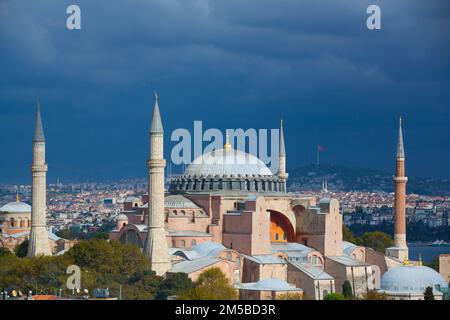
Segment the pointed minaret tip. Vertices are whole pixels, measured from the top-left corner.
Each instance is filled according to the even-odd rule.
[[[33,138],[33,142],[45,142],[45,138],[43,128],[40,110],[40,104],[38,99],[37,104],[36,114],[35,125],[35,129]]]
[[[399,121],[399,129],[397,145],[397,152],[396,157],[399,158],[403,159],[405,158],[404,151],[403,137],[402,130],[402,119],[400,116]]]
[[[151,125],[150,133],[163,133],[163,128],[160,113],[158,103],[158,96],[156,92],[155,93],[155,102],[153,116],[152,118]]]
[[[284,139],[283,124],[283,119],[281,119],[280,124],[280,130],[279,147],[279,155],[282,156],[286,156],[285,147]]]

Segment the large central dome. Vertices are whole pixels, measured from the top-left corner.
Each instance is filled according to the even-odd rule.
[[[170,192],[230,192],[249,192],[253,193],[268,192],[285,192],[285,181],[277,175],[273,174],[269,168],[259,159],[253,155],[234,149],[227,143],[223,149],[214,150],[196,158],[186,169],[182,175],[171,177],[169,189]]]
[[[224,149],[214,150],[196,158],[187,168],[185,172],[186,175],[197,176],[233,176],[257,175],[264,176],[269,176],[273,174],[268,167],[258,158],[250,154],[231,148],[226,148]]]

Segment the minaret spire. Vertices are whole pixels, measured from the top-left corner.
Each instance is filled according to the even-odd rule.
[[[280,133],[279,144],[280,142],[279,152],[280,156],[286,156],[285,148],[283,124],[283,119],[281,119],[280,122]]]
[[[402,126],[402,119],[400,116],[399,121],[399,128],[397,146],[397,153],[396,155],[397,159],[402,158],[404,159],[405,158],[404,149],[403,139]]]
[[[34,136],[33,137],[33,163],[31,167],[32,175],[32,201],[31,228],[27,256],[32,257],[40,255],[51,255],[52,253],[48,236],[48,232],[46,226],[46,179],[47,165],[45,159],[45,141],[40,110],[40,105],[38,100],[37,105]]]
[[[42,122],[40,108],[40,104],[38,99],[37,102],[37,106],[35,122],[35,129],[33,138],[33,142],[45,142],[45,138],[43,128]]]
[[[159,107],[158,102],[158,96],[156,92],[155,93],[155,102],[152,120],[151,121],[151,126],[150,133],[154,133],[163,134],[163,127],[161,119]]]
[[[143,250],[144,253],[150,260],[151,269],[158,275],[164,275],[171,267],[166,235],[164,220],[164,174],[165,162],[163,154],[163,128],[158,103],[158,97],[155,92],[155,102],[150,131],[150,158],[148,161],[148,192],[149,196],[148,205],[147,230],[147,236]]]
[[[280,180],[280,187],[277,191],[286,192],[286,182],[288,177],[288,173],[286,171],[286,158],[285,145],[284,138],[283,125],[283,121],[281,118],[280,124],[279,145],[279,165],[278,176]]]
[[[405,175],[405,159],[402,126],[402,120],[400,116],[397,144],[396,157],[396,173],[393,178],[394,186],[394,245],[395,246],[387,249],[387,254],[392,256],[400,260],[408,261],[409,254],[406,239],[406,184],[408,179]]]

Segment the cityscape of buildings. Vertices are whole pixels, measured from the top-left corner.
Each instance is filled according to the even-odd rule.
[[[103,225],[110,223],[111,228],[115,217],[122,211],[123,203],[127,197],[145,193],[146,185],[145,180],[141,178],[134,178],[115,182],[89,183],[66,183],[57,182],[48,186],[47,222],[50,228],[55,232],[67,229],[76,234],[81,232],[86,233],[97,231]],[[344,192],[334,192],[330,190],[311,190],[303,193],[315,195],[319,198],[328,196],[337,199],[341,205],[340,209],[343,216],[343,222],[348,225],[355,224],[366,224],[376,226],[384,222],[392,223],[394,214],[393,209],[393,202],[394,194],[385,192],[360,192],[356,191]],[[439,196],[408,194],[406,198],[406,214],[407,222],[423,222],[426,226],[433,227],[446,226],[450,225],[450,196]],[[31,185],[9,185],[0,185],[0,204],[5,204],[14,201],[17,193],[22,201],[30,203],[31,197]]]
[[[394,193],[333,193],[325,180],[319,193],[294,193],[287,190],[286,152],[282,122],[280,128],[278,170],[275,174],[258,158],[241,150],[234,149],[227,132],[223,148],[206,153],[195,159],[181,175],[165,177],[164,132],[156,94],[150,130],[150,154],[147,183],[83,184],[65,186],[60,181],[47,187],[46,178],[45,141],[39,103],[37,109],[33,145],[32,186],[16,186],[16,199],[0,207],[1,236],[0,243],[6,249],[13,250],[27,239],[27,257],[65,255],[79,240],[60,235],[65,230],[77,235],[103,231],[107,239],[138,247],[148,259],[149,266],[156,275],[165,277],[171,274],[184,273],[192,281],[197,281],[203,273],[214,268],[223,274],[242,299],[276,299],[286,294],[305,295],[321,301],[331,293],[344,293],[349,285],[354,298],[363,297],[373,291],[398,300],[422,300],[427,288],[437,300],[448,299],[449,255],[441,255],[440,273],[424,265],[421,258],[417,261],[411,261],[407,239],[407,212],[409,206],[411,222],[419,216],[429,223],[438,217],[443,225],[448,225],[447,198],[441,198],[411,196],[407,199],[402,123],[400,118],[396,155],[396,171],[393,177]],[[376,225],[386,221],[393,221],[393,244],[381,252],[367,246],[345,240],[343,225],[354,223]],[[31,206],[25,202],[28,195]]]

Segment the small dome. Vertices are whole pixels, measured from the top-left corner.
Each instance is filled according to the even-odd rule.
[[[268,176],[273,174],[268,167],[259,159],[253,155],[237,150],[230,148],[226,149],[221,149],[212,151],[204,154],[196,158],[187,168],[184,175],[199,176],[222,176],[255,175],[261,175]]]
[[[128,217],[126,216],[127,215],[121,214],[117,216],[116,219],[117,221],[121,220],[119,221],[128,221]]]
[[[219,243],[214,242],[210,241],[205,242],[197,245],[192,248],[192,250],[197,252],[200,256],[214,256],[218,254],[220,252],[226,249],[226,247]]]
[[[391,269],[384,274],[381,279],[381,289],[394,292],[424,292],[427,287],[432,287],[434,290],[438,284],[442,288],[446,288],[447,284],[439,273],[429,267],[423,266],[417,266],[403,265]]]
[[[164,204],[165,208],[171,208],[190,209],[199,209],[199,207],[193,202],[189,199],[181,195],[171,195],[165,197],[165,200]]]
[[[18,201],[14,202],[11,202],[5,205],[0,208],[0,212],[9,213],[31,213],[31,206],[26,203]]]

